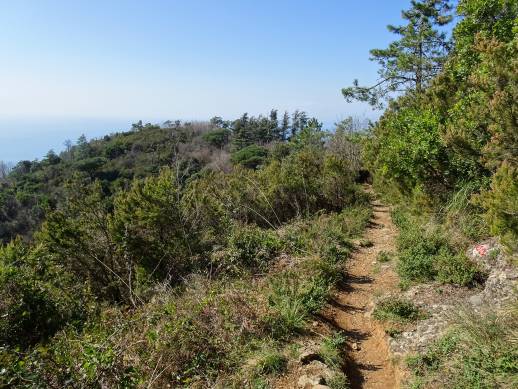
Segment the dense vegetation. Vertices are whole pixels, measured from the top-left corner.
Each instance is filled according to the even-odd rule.
[[[59,154],[50,151],[42,161],[22,161],[12,168],[0,163],[0,387],[153,387],[176,386],[267,387],[297,351],[296,337],[308,334],[308,320],[320,311],[343,275],[342,266],[370,219],[369,197],[357,183],[368,169],[374,178],[374,189],[394,206],[392,217],[400,232],[395,256],[402,289],[424,282],[447,283],[470,288],[484,283],[484,275],[464,254],[470,243],[497,235],[512,258],[518,248],[518,2],[514,0],[460,0],[455,11],[448,0],[414,0],[403,14],[405,25],[388,27],[399,38],[386,49],[372,50],[372,59],[380,64],[380,81],[368,88],[356,82],[342,91],[347,100],[359,99],[386,110],[367,132],[352,134],[352,118],[340,123],[334,132],[326,132],[319,121],[299,111],[279,119],[277,110],[256,118],[245,114],[233,122],[216,117],[209,122],[149,124],[135,123],[131,130],[88,141],[84,136]],[[425,353],[409,359],[415,387],[512,387],[516,382],[516,311],[467,319]],[[376,319],[407,324],[423,316],[409,300],[392,299],[381,302],[373,313]],[[344,335],[336,334],[323,340],[321,356],[334,370],[335,387],[345,387],[347,380],[342,371]],[[458,20],[450,40],[445,29],[457,12]],[[381,253],[379,262],[390,261],[392,254]]]
[[[315,119],[308,120],[304,113],[296,112],[290,121],[287,113],[279,124],[274,110],[268,117],[243,117],[231,123],[215,118],[208,123],[167,123],[161,127],[136,123],[130,131],[87,142],[84,137],[59,155],[50,152],[42,162],[20,162],[4,179],[2,190],[3,240],[11,240],[0,249],[0,360],[2,385],[26,387],[100,386],[121,387],[225,383],[239,386],[252,376],[263,382],[282,370],[293,337],[304,330],[308,318],[322,308],[334,284],[341,279],[341,265],[351,249],[350,239],[359,237],[370,217],[368,197],[355,182],[359,174],[359,145],[347,131],[328,134]],[[337,382],[345,380],[337,365]]]
[[[407,198],[412,198],[431,209],[437,209],[461,196],[467,199],[474,214],[482,214],[492,234],[499,234],[512,249],[518,240],[516,191],[518,162],[517,145],[518,123],[516,105],[518,89],[517,68],[517,22],[518,6],[516,1],[488,1],[462,0],[458,5],[458,13],[461,19],[454,29],[451,50],[440,72],[429,81],[426,88],[411,87],[403,96],[393,100],[373,130],[371,140],[366,151],[366,160],[380,184],[391,187]]]
[[[376,106],[388,105],[381,118],[372,128],[364,146],[364,162],[374,175],[374,187],[390,202],[396,205],[393,218],[399,229],[397,268],[404,288],[419,282],[441,282],[473,287],[484,280],[484,276],[465,255],[468,246],[489,236],[498,236],[512,261],[516,262],[518,243],[518,3],[514,0],[460,0],[455,10],[459,19],[449,40],[443,26],[452,20],[451,2],[443,0],[412,1],[412,7],[403,13],[404,26],[388,27],[400,37],[385,50],[371,50],[372,58],[380,64],[380,81],[372,87],[360,87],[357,80],[352,87],[342,89],[347,100],[358,99]],[[506,314],[497,312],[459,318],[457,327],[424,354],[411,359],[409,363],[414,373],[413,387],[484,388],[515,387],[517,374],[516,333],[518,326],[515,305]],[[379,311],[387,316],[395,313]]]

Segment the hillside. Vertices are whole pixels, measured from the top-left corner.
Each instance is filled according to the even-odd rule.
[[[83,137],[58,154],[51,151],[40,161],[22,161],[0,177],[0,387],[35,388],[152,388],[175,387],[210,388],[513,388],[518,386],[518,290],[518,0],[460,0],[455,6],[448,0],[414,0],[402,14],[402,26],[388,26],[397,39],[386,48],[371,50],[371,59],[379,64],[379,81],[366,87],[357,80],[341,91],[346,101],[363,101],[384,112],[379,121],[360,129],[350,117],[328,132],[318,120],[301,111],[279,116],[277,110],[255,117],[245,114],[233,121],[215,117],[206,122],[166,122],[160,125],[135,123],[130,130],[90,140]]]
[[[296,135],[308,123],[319,129],[320,124],[314,119],[310,120],[304,112],[284,113],[282,120],[278,119],[276,110],[272,110],[268,116],[250,117],[246,114],[234,121],[225,121],[217,116],[209,122],[192,122],[168,121],[160,125],[135,123],[129,131],[107,135],[99,139],[88,140],[83,136],[74,144],[69,141],[65,142],[66,149],[58,154],[51,150],[41,161],[20,161],[12,170],[9,175],[0,180],[2,186],[0,201],[0,240],[6,243],[17,235],[30,237],[43,219],[46,211],[55,209],[63,199],[64,184],[69,180],[98,181],[101,185],[105,195],[110,196],[120,189],[127,189],[134,178],[141,179],[158,173],[162,166],[174,166],[183,181],[206,168],[221,171],[229,171],[232,166],[230,159],[232,153],[238,164],[254,167],[262,162],[268,153],[264,146],[271,148],[287,140],[288,136]],[[246,148],[252,145],[256,148]]]

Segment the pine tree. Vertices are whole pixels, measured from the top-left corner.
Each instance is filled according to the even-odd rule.
[[[233,147],[235,150],[239,150],[253,143],[253,137],[250,131],[250,121],[248,117],[248,113],[244,113],[241,118],[237,119],[234,123],[233,130]]]
[[[281,140],[280,129],[278,121],[278,112],[275,108],[270,111],[269,120],[269,130],[268,141],[276,141]]]
[[[450,0],[412,0],[410,9],[402,12],[402,16],[408,23],[402,26],[388,26],[389,31],[399,36],[400,39],[391,43],[387,49],[371,49],[371,61],[376,61],[380,66],[378,83],[370,87],[360,86],[357,79],[353,82],[353,86],[342,89],[342,93],[348,103],[354,100],[367,102],[373,106],[381,108],[384,100],[389,99],[392,93],[414,91],[419,95],[427,84],[442,68],[449,50],[450,43],[445,32],[439,31],[437,27],[443,26],[452,21]]]
[[[289,115],[287,111],[285,111],[282,120],[280,128],[280,140],[283,141],[287,140],[288,134],[290,130],[290,119]]]
[[[87,158],[90,156],[91,147],[87,140],[86,136],[83,133],[78,139],[76,145],[76,157],[80,159]]]
[[[308,118],[306,112],[297,110],[293,113],[292,117],[291,136],[292,137],[294,137],[301,131],[305,128],[308,122]]]

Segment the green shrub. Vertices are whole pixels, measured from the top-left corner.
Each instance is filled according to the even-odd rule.
[[[305,279],[299,279],[300,275],[290,272],[285,272],[271,281],[268,301],[272,314],[266,319],[275,337],[284,337],[302,330],[309,316],[321,310],[328,298],[331,285],[328,279],[318,275]]]
[[[343,372],[335,372],[332,377],[331,377],[326,381],[327,385],[328,386],[332,389],[348,389],[352,386],[350,386],[350,382],[347,377]]]
[[[274,336],[279,337],[284,337],[300,331],[304,327],[308,315],[308,311],[304,306],[302,293],[301,293],[299,281],[288,275],[284,275],[274,279],[271,284],[268,300],[269,305],[273,312],[266,320]]]
[[[396,183],[402,191],[408,194],[417,186],[425,188],[428,193],[433,194],[444,191],[444,181],[437,175],[437,171],[443,168],[442,164],[447,158],[446,150],[440,136],[439,114],[431,109],[421,109],[409,106],[396,111],[388,110],[376,126],[374,131],[376,135],[373,145],[367,151],[367,157],[375,166],[378,174],[385,179]]]
[[[480,203],[487,209],[485,217],[490,227],[492,233],[501,236],[504,243],[512,250],[518,249],[518,168],[510,166],[512,165],[504,163],[492,177],[491,188],[482,195]]]
[[[259,303],[250,289],[250,284],[233,284],[213,282],[193,277],[188,287],[181,294],[167,289],[156,294],[154,299],[134,310],[111,307],[104,309],[100,316],[89,321],[80,332],[70,327],[57,334],[50,343],[36,349],[27,354],[0,352],[0,362],[4,370],[0,374],[0,386],[7,382],[16,387],[34,383],[33,387],[67,387],[72,383],[79,387],[120,387],[128,388],[146,386],[165,387],[169,385],[176,387],[193,386],[215,382],[218,376],[231,373],[237,370],[248,352],[247,344],[252,340],[261,341],[267,336],[257,319]],[[265,363],[266,370],[276,365]]]
[[[463,286],[467,286],[473,283],[478,278],[480,273],[469,259],[463,254],[459,254],[453,255],[449,253],[442,254],[440,253],[436,259],[436,263],[435,266],[437,270],[436,279],[443,283],[448,283]]]
[[[221,148],[227,144],[228,144],[230,138],[231,132],[229,129],[221,128],[222,129],[217,129],[209,131],[203,135],[203,140],[215,147]]]
[[[396,298],[386,298],[377,304],[373,312],[373,317],[378,320],[384,321],[407,322],[416,320],[422,315],[417,307],[412,302]]]
[[[265,270],[270,261],[274,259],[279,253],[282,246],[282,243],[274,230],[268,230],[252,225],[244,225],[238,224],[233,229],[228,240],[228,248],[214,256],[216,260],[216,266],[221,270],[229,272],[235,272],[241,269],[248,269]]]
[[[6,345],[24,348],[46,339],[68,324],[80,324],[88,315],[91,309],[86,288],[80,284],[76,284],[72,275],[68,273],[59,265],[53,263],[50,257],[40,248],[30,249],[20,240],[16,240],[4,247],[0,247],[0,345]]]
[[[233,153],[231,157],[231,161],[235,164],[238,164],[251,169],[255,169],[266,162],[268,154],[268,150],[264,147],[253,144],[243,148]]]
[[[135,180],[129,191],[121,193],[115,197],[113,214],[109,218],[109,230],[111,239],[115,242],[117,251],[129,264],[140,266],[147,270],[151,277],[162,280],[167,277],[171,280],[175,281],[188,272],[192,265],[189,257],[198,252],[199,246],[198,237],[184,216],[180,205],[181,193],[176,174],[170,169],[163,169],[158,177],[151,177],[144,180]]]
[[[338,369],[342,366],[344,358],[343,352],[346,341],[346,337],[341,333],[337,333],[329,337],[325,338],[320,347],[319,354],[323,359],[326,364],[332,368]]]
[[[93,157],[91,158],[83,159],[76,162],[75,166],[78,170],[86,172],[91,174],[98,170],[101,167],[106,164],[107,160],[106,158],[100,157]]]
[[[360,239],[359,244],[360,247],[365,248],[373,247],[374,243],[370,240],[368,239]]]
[[[384,251],[380,251],[377,256],[377,261],[381,263],[383,263],[390,262],[392,258],[392,254],[388,252]]]
[[[287,359],[282,353],[273,350],[269,350],[261,355],[257,363],[256,368],[256,374],[263,375],[277,375],[285,371],[287,364]]]
[[[477,277],[478,272],[474,264],[462,254],[457,254],[444,233],[436,226],[430,226],[426,229],[415,221],[398,216],[401,227],[398,242],[399,260],[397,266],[398,273],[404,280],[422,282],[436,280],[447,283],[451,283],[464,286],[473,283]]]

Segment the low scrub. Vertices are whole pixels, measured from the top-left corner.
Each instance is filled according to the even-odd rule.
[[[449,333],[430,346],[426,352],[409,358],[407,362],[413,374],[411,388],[514,388],[518,386],[518,347],[516,335],[518,331],[518,311],[515,307],[498,315],[492,314],[485,316],[481,316],[477,314],[465,314],[458,318],[457,323]]]
[[[417,320],[424,315],[422,313],[412,302],[397,298],[386,298],[377,304],[373,312],[373,317],[378,320],[384,321],[405,322],[411,322]]]
[[[362,226],[367,224],[371,210],[362,206],[357,209],[348,209],[341,213],[320,214],[310,219],[299,219],[279,230],[263,229],[255,225],[234,225],[223,251],[230,256],[230,267],[222,268],[223,277],[192,275],[173,288],[167,283],[151,283],[152,297],[133,308],[109,305],[103,307],[99,315],[92,315],[80,328],[67,318],[49,334],[42,334],[37,339],[41,343],[25,352],[18,352],[14,346],[0,350],[0,362],[5,369],[0,375],[0,386],[36,386],[43,382],[48,387],[63,387],[71,382],[80,387],[122,387],[129,388],[147,386],[205,386],[242,387],[246,381],[267,387],[286,368],[289,346],[325,304],[334,285],[340,279],[341,267],[351,251],[350,239],[358,235]],[[330,363],[338,365],[341,337],[333,337],[323,345],[323,352]],[[290,257],[294,266],[275,268],[275,257]],[[337,369],[332,387],[345,388],[346,378]],[[254,360],[253,367],[248,366],[249,360]]]
[[[446,234],[439,225],[432,223],[425,225],[420,224],[417,219],[400,211],[396,211],[393,218],[400,229],[400,233],[397,241],[398,249],[398,260],[397,270],[402,279],[406,281],[423,282],[436,280],[440,282],[449,283],[465,286],[473,284],[478,279],[480,274],[474,264],[463,254],[451,244]]]

